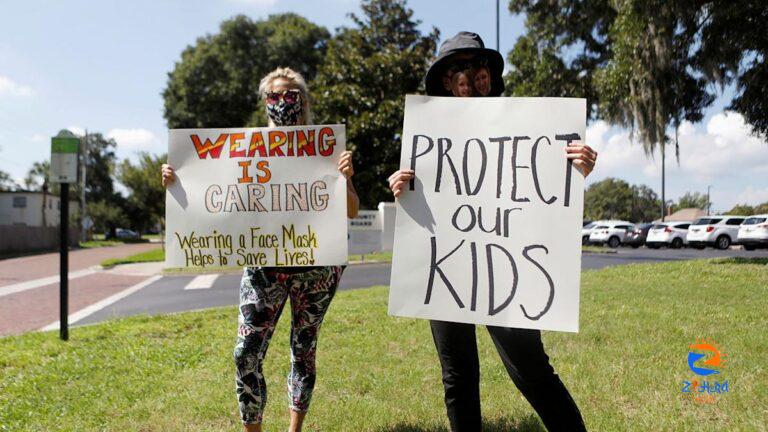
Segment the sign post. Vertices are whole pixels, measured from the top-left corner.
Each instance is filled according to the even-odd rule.
[[[79,139],[70,132],[62,130],[57,136],[52,138],[51,145],[51,164],[50,181],[54,183],[60,183],[60,304],[60,340],[68,340],[68,267],[69,219],[69,183],[77,182],[77,160],[79,144]]]

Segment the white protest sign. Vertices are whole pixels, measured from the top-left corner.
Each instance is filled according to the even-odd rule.
[[[295,127],[222,129],[179,129],[170,131],[168,163],[175,168],[176,179],[168,189],[166,196],[166,267],[312,266],[345,264],[347,258],[346,178],[337,170],[337,163],[345,147],[345,129],[343,125],[312,125]]]
[[[446,98],[407,95],[400,168],[415,170],[416,176],[398,199],[389,305],[391,315],[510,327],[578,332],[583,194],[583,177],[566,159],[565,147],[568,142],[585,139],[586,103],[584,99],[553,98]]]

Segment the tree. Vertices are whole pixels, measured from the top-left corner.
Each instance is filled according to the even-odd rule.
[[[117,227],[127,226],[129,221],[122,208],[113,204],[112,202],[103,201],[91,201],[87,203],[87,211],[90,217],[93,221],[93,227],[96,232],[102,232],[106,233],[108,238],[112,238]]]
[[[135,166],[128,160],[123,161],[119,169],[119,177],[121,182],[129,191],[126,206],[126,211],[130,218],[132,228],[144,232],[160,223],[165,213],[165,190],[160,181],[159,174],[163,163],[167,160],[167,155],[154,156],[143,152],[138,155],[138,162]]]
[[[510,94],[588,97],[590,106],[600,104],[600,118],[610,118],[618,123],[636,128],[648,154],[658,145],[664,145],[668,127],[674,128],[684,119],[699,121],[701,109],[709,105],[713,99],[705,84],[736,84],[736,94],[728,108],[742,114],[756,133],[765,137],[768,132],[768,36],[768,8],[763,0],[546,0],[510,0],[509,11],[526,14],[526,32],[508,55],[512,69],[507,77]]]
[[[745,204],[738,204],[728,211],[727,214],[748,216],[758,214],[768,214],[768,201],[763,203],[756,206],[752,206]]]
[[[48,200],[48,196],[51,191],[51,183],[49,182],[50,166],[49,161],[44,161],[40,162],[34,162],[32,166],[23,180],[25,188],[30,191],[42,192],[43,196],[41,211],[42,221],[42,226],[47,226],[46,207]],[[54,191],[52,191],[54,195],[58,195],[61,187],[57,184],[54,184]]]
[[[629,220],[635,222],[646,222],[654,220],[658,215],[658,210],[661,204],[661,202],[655,191],[645,185],[632,185],[633,196],[632,211]]]
[[[18,189],[18,185],[8,173],[4,171],[0,170],[0,191],[13,191]]]
[[[245,127],[260,109],[258,102],[258,85],[262,77],[278,66],[288,66],[303,74],[308,80],[314,77],[318,65],[324,54],[326,42],[330,36],[327,30],[295,14],[272,15],[265,21],[254,21],[242,14],[221,23],[219,34],[203,36],[182,52],[181,59],[168,75],[167,87],[162,92],[165,108],[164,115],[169,128],[220,127]],[[255,119],[264,119],[257,115]]]
[[[519,37],[508,55],[509,71],[505,77],[506,85],[506,94],[514,96],[539,96],[582,97],[587,99],[588,117],[594,119],[600,98],[593,85],[595,72],[606,65],[611,56],[610,27],[617,13],[608,0],[555,0],[551,1],[511,0],[508,5],[511,13],[526,15],[526,33]]]
[[[724,85],[734,82],[737,93],[728,108],[740,113],[752,127],[754,133],[764,138],[768,137],[768,66],[765,62],[768,58],[768,8],[764,0],[718,0],[704,3],[706,18],[701,25],[700,38],[700,48],[696,55],[698,69],[704,72],[709,81]]]
[[[89,133],[87,136],[85,160],[86,166],[86,202],[95,201],[103,201],[109,203],[117,204],[119,200],[114,188],[114,175],[117,158],[115,152],[117,144],[113,138],[106,138],[100,133]]]
[[[706,194],[701,193],[697,192],[687,192],[682,196],[680,197],[677,203],[673,207],[673,211],[688,208],[696,208],[706,210],[710,203]]]
[[[603,180],[592,184],[586,189],[584,197],[584,218],[589,220],[610,219],[630,220],[632,214],[633,192],[631,186],[623,180],[611,178],[607,178]]]
[[[435,50],[439,32],[434,27],[430,34],[423,36],[418,28],[420,21],[413,19],[413,12],[403,0],[366,0],[361,3],[362,16],[350,15],[356,27],[341,29],[329,43],[327,52],[313,85],[317,123],[346,123],[347,147],[354,151],[354,163],[357,168],[354,181],[360,191],[364,191],[360,197],[363,208],[375,208],[378,202],[393,199],[384,181],[388,174],[396,170],[399,164],[404,98],[405,94],[419,91],[430,60]]]
[[[601,181],[591,184],[584,193],[584,218],[588,220],[613,219],[627,220],[633,222],[644,222],[653,220],[658,213],[660,202],[656,193],[646,185],[631,185],[621,179],[607,178]]]

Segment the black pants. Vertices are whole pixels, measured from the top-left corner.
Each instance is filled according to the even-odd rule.
[[[510,377],[538,414],[549,432],[570,431],[586,431],[581,415],[574,401],[550,364],[542,344],[540,331],[535,330],[487,326],[488,330]],[[478,432],[482,430],[479,388],[479,362],[474,324],[431,321],[431,329],[441,364],[447,412],[452,432]]]

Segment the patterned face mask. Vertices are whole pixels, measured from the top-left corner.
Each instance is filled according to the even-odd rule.
[[[300,92],[293,90],[289,90],[281,95],[276,93],[268,95],[266,107],[266,113],[276,126],[291,126],[296,125],[302,110],[302,96]]]

